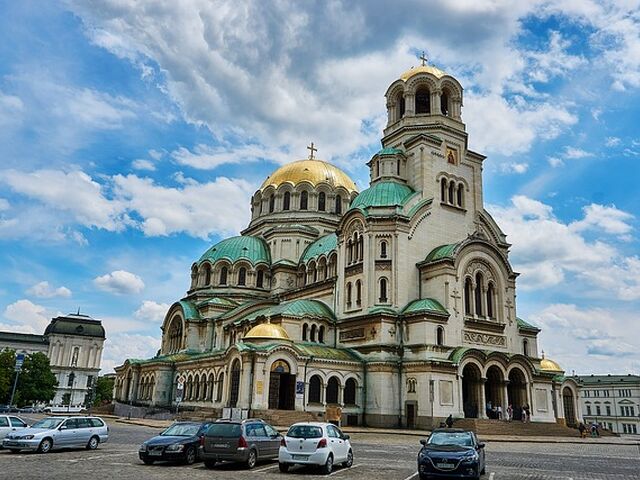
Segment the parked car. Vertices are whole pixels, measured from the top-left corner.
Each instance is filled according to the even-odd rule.
[[[158,461],[167,461],[180,462],[188,464],[192,464],[200,458],[199,451],[201,439],[205,432],[212,422],[176,422],[158,435],[142,443],[139,448],[139,457],[145,464],[150,465]]]
[[[485,460],[484,443],[479,442],[474,432],[461,429],[447,428],[445,429],[435,429],[427,440],[421,440],[422,447],[418,455],[417,463],[420,480],[449,477],[479,479],[481,475],[485,473]]]
[[[331,473],[335,464],[341,463],[343,467],[350,468],[353,463],[353,453],[349,435],[345,435],[337,426],[328,423],[302,422],[291,426],[282,441],[279,450],[279,467],[281,472],[287,472],[292,465],[311,465],[320,466],[325,474]]]
[[[19,413],[37,413],[37,409],[35,407],[31,406],[27,406],[19,409]]]
[[[0,415],[0,443],[9,433],[26,428],[28,425],[24,420],[16,416],[8,415]]]
[[[0,413],[18,413],[19,411],[18,407],[15,405],[0,405]]]
[[[212,424],[206,431],[201,444],[201,455],[207,468],[213,468],[217,462],[224,461],[242,462],[249,469],[254,467],[258,461],[278,458],[278,451],[282,437],[274,427],[259,419],[246,419],[244,420],[219,420]]]
[[[53,449],[84,447],[91,450],[95,450],[99,444],[108,441],[109,428],[101,418],[97,417],[78,416],[76,417],[49,417],[36,422],[30,427],[9,433],[2,442],[3,447],[14,453],[24,450],[35,450],[41,453],[46,453]]]

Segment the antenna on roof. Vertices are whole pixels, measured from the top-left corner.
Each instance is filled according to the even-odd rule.
[[[80,308],[78,305],[77,313],[78,317],[80,314]]]

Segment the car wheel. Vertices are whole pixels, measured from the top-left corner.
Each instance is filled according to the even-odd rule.
[[[252,449],[252,450],[249,451],[248,458],[246,462],[246,466],[249,470],[250,469],[254,468],[257,462],[257,455],[256,451]]]
[[[147,458],[143,459],[144,464],[148,465],[152,465],[154,464],[154,460],[152,459]]]
[[[89,441],[86,447],[89,450],[94,450],[98,448],[99,442],[99,437],[96,436],[92,436]]]
[[[216,462],[215,460],[204,460],[204,464],[206,468],[211,469],[215,468]]]
[[[185,457],[185,462],[187,465],[191,465],[195,463],[197,456],[197,454],[195,448],[191,447],[189,447],[186,452]]]
[[[47,438],[46,438],[41,441],[41,442],[38,448],[38,452],[41,453],[48,453],[51,449],[53,444],[51,439]]]
[[[342,463],[342,466],[346,468],[350,468],[353,464],[353,453],[350,449],[347,455],[347,459],[346,461]]]
[[[483,467],[480,473],[482,475],[486,474],[486,466],[483,466]]]
[[[322,472],[325,474],[329,474],[332,472],[333,468],[333,458],[332,454],[329,454],[325,463],[322,467]]]
[[[280,472],[285,473],[286,473],[289,471],[290,465],[285,463],[279,463],[279,468]]]
[[[10,453],[15,454],[19,453],[21,451],[18,449],[9,449]]]

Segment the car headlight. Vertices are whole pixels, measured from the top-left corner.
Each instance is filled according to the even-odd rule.
[[[34,438],[34,435],[30,434],[31,435],[25,435],[21,437],[22,439],[29,440]]]
[[[476,461],[480,458],[479,457],[477,453],[478,452],[472,451],[468,453],[463,457],[464,462],[465,461]]]
[[[176,452],[180,452],[184,450],[184,445],[180,444],[173,444],[166,447],[166,451]]]
[[[143,443],[139,447],[139,451],[141,452],[145,452],[147,449],[147,445]]]

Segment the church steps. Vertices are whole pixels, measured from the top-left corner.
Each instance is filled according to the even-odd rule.
[[[483,419],[474,419],[467,418],[463,419],[456,419],[454,422],[454,428],[463,428],[472,430],[480,436],[488,435],[523,436],[574,437],[578,435],[577,429],[554,423],[532,422],[525,423],[518,421],[507,422],[503,421]]]

